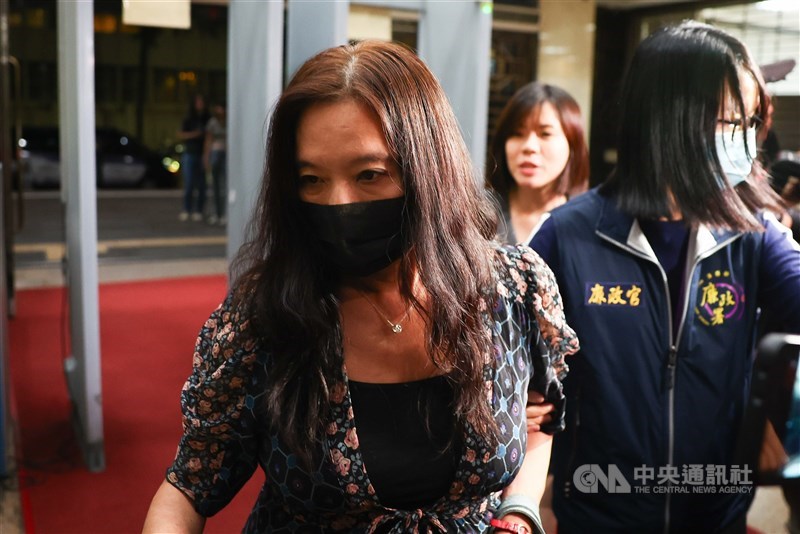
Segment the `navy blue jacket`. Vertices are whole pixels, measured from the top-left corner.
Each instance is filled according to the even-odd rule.
[[[637,220],[618,210],[614,201],[593,190],[554,210],[530,244],[554,270],[563,298],[567,320],[580,338],[582,350],[568,360],[572,372],[563,383],[567,397],[567,430],[555,438],[553,457],[554,487],[554,510],[559,521],[559,533],[586,532],[711,532],[744,515],[753,495],[636,493],[635,467],[652,467],[657,475],[661,466],[675,466],[681,475],[682,466],[723,466],[730,471],[736,434],[748,391],[759,306],[772,309],[784,321],[789,331],[800,332],[800,247],[765,216],[765,232],[742,233],[710,230],[705,227],[690,231],[681,320],[673,337],[671,303],[665,275]],[[612,493],[596,483],[597,493],[585,493],[576,483],[575,471],[587,464],[598,464],[605,472],[612,463],[632,486],[631,493]],[[652,490],[670,485],[649,481]]]

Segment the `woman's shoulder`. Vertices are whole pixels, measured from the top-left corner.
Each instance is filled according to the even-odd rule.
[[[498,270],[498,297],[523,303],[536,320],[554,359],[560,362],[563,357],[577,351],[579,346],[575,333],[567,324],[565,320],[562,301],[556,280],[551,270],[538,254],[527,245],[498,245],[496,249]],[[565,374],[565,367],[559,371]]]
[[[515,276],[515,274],[530,274],[535,276],[539,270],[546,267],[545,263],[535,251],[525,244],[515,244],[495,243],[494,250],[498,266],[499,275]]]
[[[535,292],[543,284],[548,284],[553,277],[551,272],[542,258],[532,249],[526,245],[518,244],[499,244],[495,244],[496,267],[496,274],[498,281],[498,289],[502,296],[509,296],[518,301],[522,302],[531,291]]]
[[[253,364],[260,349],[258,339],[253,330],[249,316],[246,301],[239,290],[235,288],[228,293],[225,299],[211,314],[201,327],[194,352],[193,365],[196,371],[213,374],[222,367],[230,367],[235,364],[247,367]]]

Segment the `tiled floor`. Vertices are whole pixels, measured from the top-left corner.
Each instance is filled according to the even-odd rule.
[[[130,280],[166,278],[223,273],[227,273],[227,262],[223,259],[207,259],[203,260],[181,260],[150,262],[122,263],[104,263],[99,266],[100,283]],[[761,488],[757,491],[755,500],[748,515],[748,524],[766,534],[779,534],[787,532],[788,509],[779,488]],[[16,480],[11,480],[0,488],[0,534],[18,534],[23,533],[19,494],[16,490]],[[17,288],[22,289],[35,287],[58,286],[63,284],[63,277],[58,267],[43,267],[17,270]]]

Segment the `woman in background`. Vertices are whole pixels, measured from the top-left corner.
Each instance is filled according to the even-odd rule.
[[[567,92],[556,86],[533,82],[521,87],[506,105],[500,116],[491,147],[492,166],[488,181],[490,186],[498,195],[504,215],[505,226],[501,226],[500,238],[506,242],[528,244],[536,230],[551,210],[565,203],[568,199],[585,191],[588,185],[589,167],[588,153],[579,105]]]
[[[180,221],[202,221],[204,212],[206,189],[205,170],[203,162],[203,156],[205,140],[205,128],[210,116],[204,96],[197,93],[190,101],[187,113],[178,132],[178,139],[182,141],[184,148],[181,165],[181,171],[184,184],[183,209],[179,216]]]

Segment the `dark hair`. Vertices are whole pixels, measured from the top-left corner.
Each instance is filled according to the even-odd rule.
[[[186,118],[191,119],[203,118],[207,119],[209,114],[208,109],[209,109],[208,102],[205,96],[201,93],[193,93],[188,103]],[[196,102],[197,98],[201,98],[203,101],[203,110],[199,112],[196,108]]]
[[[693,21],[685,21],[679,25],[664,28],[647,37],[637,48],[628,71],[622,93],[617,165],[603,188],[604,192],[615,193],[621,210],[641,219],[669,217],[674,206],[689,224],[704,223],[716,227],[738,230],[760,230],[762,226],[753,214],[763,208],[780,209],[777,197],[770,189],[763,169],[756,161],[749,179],[734,189],[718,177],[724,176],[715,147],[718,114],[722,108],[726,94],[730,94],[742,117],[746,114],[739,78],[740,74],[751,76],[757,85],[759,100],[757,115],[764,118],[769,104],[769,97],[759,70],[743,43],[720,29]]]
[[[330,385],[342,379],[342,335],[335,291],[339,280],[320,253],[312,228],[300,215],[296,153],[296,130],[302,114],[314,103],[353,100],[369,108],[379,117],[390,151],[401,170],[404,187],[407,248],[401,260],[399,288],[403,297],[426,317],[429,352],[434,363],[446,367],[455,386],[455,408],[459,417],[474,425],[483,436],[493,441],[497,428],[487,403],[482,372],[491,347],[481,314],[486,299],[494,297],[491,240],[497,216],[474,175],[469,156],[451,108],[441,86],[423,62],[402,45],[374,41],[364,42],[328,49],[311,58],[297,71],[274,108],[269,128],[266,167],[247,244],[241,249],[235,265],[246,268],[238,283],[238,299],[245,305],[254,332],[273,357],[265,405],[273,423],[287,445],[308,460],[329,416]],[[415,298],[411,289],[416,272],[429,297],[425,309]]]
[[[544,103],[550,103],[557,113],[561,126],[569,145],[570,153],[566,166],[559,177],[556,190],[558,194],[573,196],[585,191],[588,185],[589,169],[588,151],[579,106],[572,96],[564,90],[556,86],[537,82],[532,82],[517,90],[501,112],[491,145],[491,156],[487,173],[489,185],[506,201],[510,192],[516,187],[516,183],[508,168],[505,146],[508,138],[521,128],[530,117],[537,118]]]

